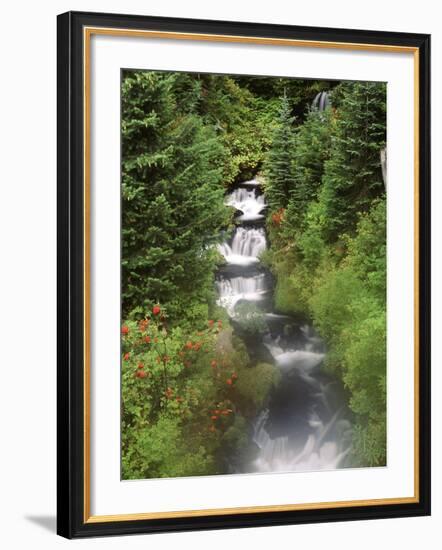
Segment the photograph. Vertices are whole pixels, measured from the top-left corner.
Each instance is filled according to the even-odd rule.
[[[425,2],[401,10],[393,3],[375,0],[363,8],[346,0],[306,2],[204,2],[197,0],[62,2],[19,0],[3,6],[1,107],[2,163],[3,327],[1,495],[2,545],[6,550],[62,550],[78,540],[78,550],[135,550],[152,546],[157,550],[268,550],[277,545],[329,550],[433,550],[442,536],[442,487],[438,464],[442,462],[442,367],[442,256],[442,154],[442,101],[442,24],[435,5]]]
[[[363,30],[357,25],[340,28],[337,20],[317,26],[238,20],[68,11],[57,17],[57,417],[57,534],[69,538],[429,516],[431,499],[430,462],[431,387],[430,372],[430,35],[394,28]]]
[[[387,86],[386,82],[302,79],[287,77],[128,69],[121,68],[121,480],[314,471],[388,467],[387,430],[387,238]]]

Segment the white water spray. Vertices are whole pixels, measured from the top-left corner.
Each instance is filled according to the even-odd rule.
[[[266,206],[264,198],[264,195],[258,195],[256,189],[254,188],[250,190],[243,188],[237,188],[229,195],[227,200],[226,205],[231,206],[243,213],[237,220],[244,221],[254,221],[262,219],[265,215],[261,213]],[[252,181],[247,184],[252,186]]]
[[[263,228],[250,228],[238,227],[235,232],[231,245],[224,243],[218,245],[218,250],[224,257],[229,265],[247,266],[259,263],[259,256],[266,248],[266,238]]]
[[[217,282],[219,297],[217,304],[225,308],[231,317],[233,317],[235,305],[241,300],[252,302],[260,301],[264,298],[268,290],[267,288],[264,274],[260,274],[250,277],[236,277],[229,279],[222,279]]]
[[[290,441],[288,435],[274,438],[270,437],[265,427],[269,416],[269,410],[264,410],[256,422],[253,440],[259,449],[259,453],[254,465],[257,472],[294,471],[309,471],[330,470],[339,468],[350,451],[350,446],[343,443],[344,439],[339,440],[330,432],[342,430],[343,423],[348,422],[344,420],[339,420],[339,410],[325,426],[315,413],[311,414],[308,425],[314,430],[308,436],[306,440]]]

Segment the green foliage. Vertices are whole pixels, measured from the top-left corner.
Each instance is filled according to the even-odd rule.
[[[386,201],[382,199],[372,202],[371,211],[367,214],[362,215],[358,225],[357,237],[347,240],[346,245],[348,249],[348,256],[346,262],[360,278],[367,281],[371,290],[381,302],[385,302],[386,287]]]
[[[122,138],[123,142],[122,185],[122,269],[123,311],[126,315],[135,307],[149,307],[158,300],[167,305],[172,318],[185,318],[191,310],[194,317],[205,317],[196,314],[195,305],[206,304],[212,291],[213,273],[215,255],[208,246],[216,237],[220,229],[227,221],[227,212],[223,205],[222,169],[225,152],[211,127],[203,125],[199,117],[191,114],[181,114],[177,106],[174,88],[177,77],[174,73],[124,72],[122,87]]]
[[[171,477],[185,475],[202,475],[213,471],[216,467],[213,461],[213,449],[216,445],[216,440],[208,431],[211,425],[208,407],[218,397],[212,382],[210,361],[215,355],[214,348],[219,328],[215,324],[198,334],[185,335],[180,328],[168,329],[162,313],[163,321],[146,318],[139,322],[127,321],[123,327],[122,352],[122,474],[124,479],[134,479],[148,477]]]
[[[223,454],[227,457],[229,466],[233,464],[239,469],[245,464],[249,463],[257,457],[257,451],[256,447],[250,445],[247,420],[240,414],[236,414],[233,423],[223,434],[222,441]]]
[[[249,445],[249,440],[247,432],[247,420],[241,415],[236,413],[233,424],[229,426],[223,435],[223,444],[226,454],[231,455],[236,452],[240,455],[244,454],[247,450]]]
[[[265,189],[266,199],[272,212],[286,206],[291,193],[295,187],[296,183],[294,179],[292,167],[294,144],[294,134],[293,123],[294,119],[291,115],[290,104],[286,94],[282,99],[279,114],[279,124],[274,132],[273,137],[266,161],[265,170],[266,177],[265,184]]]
[[[256,366],[243,370],[241,377],[238,381],[237,386],[238,393],[252,405],[255,410],[262,408],[271,389],[276,386],[280,379],[280,372],[272,365],[265,363],[258,363]]]
[[[289,258],[282,258],[278,265],[277,270],[278,276],[275,288],[275,296],[274,294],[275,307],[278,312],[288,314],[305,311],[307,304],[303,295],[302,288],[304,281],[304,276],[300,273],[302,266],[295,270]]]
[[[203,117],[205,121],[215,128],[220,141],[228,151],[228,155],[224,160],[223,172],[225,185],[233,182],[250,178],[255,174],[264,159],[264,152],[269,144],[269,127],[271,128],[275,109],[271,102],[263,102],[256,98],[247,88],[239,86],[234,78],[228,76],[206,75],[198,75],[201,82],[201,96],[198,113]]]
[[[317,81],[144,71],[123,71],[122,88],[122,302],[124,319],[122,374],[122,459],[123,479],[211,474],[225,471],[225,455],[238,458],[250,452],[247,434],[247,418],[262,406],[277,378],[274,368],[266,364],[251,365],[243,343],[232,334],[225,311],[215,305],[213,276],[220,257],[213,249],[222,228],[228,228],[232,215],[223,203],[227,185],[251,177],[264,167],[266,197],[270,205],[267,226],[271,248],[261,258],[276,274],[275,305],[280,312],[307,312],[328,343],[327,367],[340,375],[350,393],[350,406],[355,415],[354,460],[359,465],[385,465],[386,258],[385,241],[386,212],[379,153],[385,145],[386,109],[385,84],[350,82],[339,84]],[[255,306],[239,306],[239,323],[247,334],[259,333],[265,326]],[[332,107],[322,112],[307,109],[316,92],[332,88]],[[161,314],[144,317],[154,304],[161,304]]]
[[[333,340],[339,340],[343,329],[347,324],[349,320],[349,304],[364,291],[364,282],[357,277],[352,271],[348,269],[332,268],[323,270],[318,276],[315,286],[315,290],[310,299],[310,305],[315,325],[326,339],[333,344],[337,343]]]
[[[249,358],[243,345],[232,337],[231,329],[223,327],[222,321],[209,320],[206,329],[186,333],[179,327],[169,328],[166,314],[161,305],[160,311],[137,322],[133,320],[125,321],[122,330],[122,479],[132,479],[216,474],[224,471],[223,464],[224,456],[229,449],[234,453],[242,453],[247,426],[240,412],[241,408],[258,407],[271,376],[268,365],[249,367]],[[257,378],[254,392],[241,380],[250,376],[253,371]],[[228,441],[228,448],[224,446],[226,436]]]
[[[369,82],[346,82],[339,85],[334,91],[333,102],[337,110],[336,115],[335,127],[332,137],[330,157],[325,163],[320,196],[320,201],[324,206],[324,235],[329,242],[338,237],[340,233],[348,232],[353,229],[360,213],[368,210],[373,199],[383,194],[384,190],[380,160],[380,150],[385,147],[386,133],[386,89],[385,84]]]
[[[386,249],[386,216],[385,201],[373,202],[372,210],[360,219],[355,236],[345,238],[348,249],[346,257],[335,266],[327,269],[318,270],[309,303],[310,309],[315,325],[330,345],[330,351],[327,356],[327,366],[341,375],[346,386],[350,392],[350,407],[356,415],[356,426],[354,446],[355,459],[358,464],[369,466],[384,465],[386,460],[386,393],[385,389],[386,371]]]
[[[267,226],[272,247],[263,257],[276,276],[275,304],[278,310],[288,313],[303,312],[311,316],[314,324],[328,344],[326,367],[341,377],[350,394],[350,406],[355,416],[353,463],[364,466],[385,465],[386,458],[386,206],[379,151],[385,146],[386,111],[385,84],[345,82],[333,90],[332,108],[322,112],[312,111],[307,114],[303,124],[296,129],[291,173],[286,181],[291,183],[278,205],[279,210],[268,215]]]
[[[259,95],[252,93],[242,80],[232,76],[200,74],[181,73],[175,76],[174,90],[177,101],[177,107],[182,113],[195,115],[201,118],[204,124],[214,129],[218,139],[228,152],[223,161],[223,180],[225,185],[252,177],[261,165],[270,142],[269,133],[275,125],[274,119],[277,114],[277,100],[268,99],[264,100]]]
[[[292,169],[294,181],[294,186],[290,196],[290,200],[287,209],[286,222],[293,221],[296,228],[296,221],[301,220],[311,202],[316,199],[323,175],[325,162],[329,159],[331,142],[333,118],[333,112],[330,107],[324,111],[312,110],[308,114],[303,124],[297,128],[295,137]]]
[[[286,255],[281,263],[272,262],[278,276],[274,303],[282,311],[289,313],[303,311],[309,313],[315,326],[328,344],[325,367],[341,377],[350,394],[350,407],[355,414],[356,420],[354,443],[354,463],[363,466],[384,465],[386,460],[386,393],[385,389],[386,359],[386,210],[385,199],[372,202],[372,209],[361,217],[353,237],[347,236],[341,241],[332,245],[314,243],[322,251],[320,259],[315,262],[303,261],[300,252],[296,259]],[[337,255],[336,250],[337,246],[344,248]],[[308,246],[308,239],[303,241],[304,248]],[[305,233],[300,237],[305,240]]]
[[[336,81],[302,80],[272,77],[255,77],[240,76],[233,78],[243,87],[245,87],[252,92],[254,96],[267,103],[274,102],[275,98],[279,98],[286,94],[289,99],[291,112],[299,121],[304,121],[304,118],[314,98],[318,92],[331,90],[338,84]]]

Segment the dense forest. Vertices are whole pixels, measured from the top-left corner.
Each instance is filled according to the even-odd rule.
[[[351,466],[378,466],[386,464],[386,198],[380,157],[386,141],[386,87],[382,83],[342,82],[143,71],[123,71],[122,82],[122,479],[218,474],[239,471],[235,466],[253,458],[254,448],[250,444],[250,425],[280,380],[281,373],[267,356],[257,358],[246,344],[248,334],[265,330],[254,305],[245,311],[240,331],[217,299],[215,275],[225,261],[217,246],[223,236],[231,234],[237,223],[233,209],[225,207],[226,194],[238,183],[258,177],[266,200],[265,229],[270,245],[259,257],[274,277],[274,308],[280,314],[308,319],[327,347],[321,370],[342,381],[352,420]],[[316,96],[328,99],[321,105],[313,103]]]

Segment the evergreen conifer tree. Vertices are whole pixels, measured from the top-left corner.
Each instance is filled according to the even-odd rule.
[[[291,193],[285,217],[286,223],[286,232],[289,232],[288,238],[294,238],[293,232],[301,229],[305,221],[305,217],[310,204],[317,199],[324,171],[324,165],[329,156],[333,122],[333,117],[331,107],[321,112],[316,109],[309,111],[304,122],[296,129],[293,158],[293,175],[295,184]]]
[[[266,197],[272,211],[286,207],[289,198],[295,186],[295,181],[293,173],[292,165],[294,150],[294,135],[293,122],[295,118],[291,116],[290,101],[285,93],[281,102],[281,106],[279,114],[279,124],[274,133],[266,164]]]
[[[360,213],[367,211],[373,199],[385,193],[380,160],[380,150],[385,147],[386,133],[386,102],[385,85],[372,82],[346,82],[337,87],[334,92],[334,96],[338,114],[329,159],[325,164],[320,200],[322,206],[325,223],[325,237],[331,242],[342,233],[354,231]]]
[[[226,221],[226,210],[223,203],[222,171],[224,152],[211,127],[204,126],[198,117],[178,110],[174,93],[176,75],[168,73],[142,72],[125,72],[122,87],[122,280],[123,314],[127,315],[135,308],[146,308],[157,302],[166,305],[170,319],[197,317],[203,315],[213,286],[214,254],[208,245]]]

